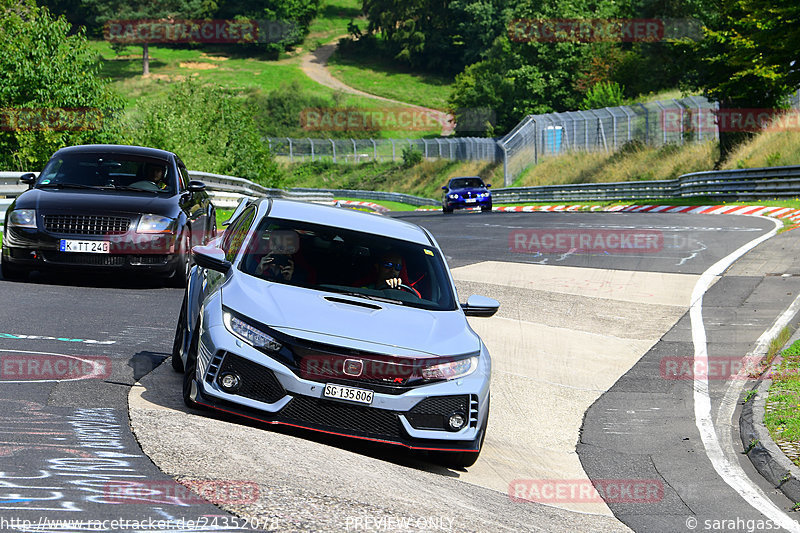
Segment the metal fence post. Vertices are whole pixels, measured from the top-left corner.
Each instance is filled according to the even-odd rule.
[[[313,140],[310,138],[306,138],[308,139],[310,143],[311,155],[311,161],[313,162],[315,159],[314,147]]]
[[[332,151],[332,155],[333,161],[335,164],[336,160],[336,154],[335,143],[333,139],[329,139],[330,143],[331,141]]]
[[[645,144],[649,144],[649,110],[641,103],[636,104],[639,105],[645,112]]]
[[[395,140],[393,139],[389,139],[391,140],[392,150],[392,161],[394,162],[396,159],[396,153]]]
[[[351,139],[353,144],[354,154],[354,163],[358,164],[358,159],[356,143],[355,139]]]
[[[286,137],[289,145],[289,150],[290,162],[294,162],[293,155],[293,147],[291,138]]]
[[[377,146],[375,140],[371,139],[370,140],[373,145],[373,158],[376,162],[377,160]]]

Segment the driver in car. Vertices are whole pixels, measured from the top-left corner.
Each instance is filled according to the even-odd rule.
[[[402,289],[412,293],[418,297],[421,297],[418,291],[406,281],[402,277],[407,274],[403,271],[403,260],[401,256],[394,252],[388,252],[380,256],[374,266],[374,274],[369,278],[365,280],[361,280],[355,284],[361,287],[380,290],[389,288],[394,289]]]
[[[168,185],[165,179],[166,168],[161,166],[153,166],[150,170],[149,180],[155,184],[157,188],[162,190],[167,188]]]

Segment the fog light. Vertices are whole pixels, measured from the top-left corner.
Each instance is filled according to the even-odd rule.
[[[461,413],[453,413],[449,418],[449,429],[452,431],[458,431],[462,429],[466,424],[466,420],[465,416]]]
[[[218,381],[221,386],[225,391],[230,393],[234,392],[239,389],[241,382],[239,375],[235,373],[226,373],[221,375]]]

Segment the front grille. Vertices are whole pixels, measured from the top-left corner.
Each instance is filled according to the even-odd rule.
[[[265,403],[272,403],[276,402],[285,396],[286,392],[270,369],[234,354],[226,353],[222,365],[217,375],[221,376],[228,372],[235,372],[240,376],[241,386],[234,394]]]
[[[46,263],[51,263],[75,265],[106,266],[120,266],[125,264],[126,257],[121,255],[82,253],[61,252],[50,251],[41,253]]]
[[[170,257],[166,255],[156,254],[151,255],[130,256],[129,260],[132,265],[163,265],[167,263]]]
[[[131,222],[129,218],[122,217],[87,215],[44,215],[44,223],[46,231],[59,234],[80,235],[120,235],[127,232]]]
[[[279,413],[281,419],[302,425],[311,424],[320,429],[326,429],[361,436],[394,439],[401,439],[401,428],[399,418],[395,412],[373,408],[334,402],[313,398],[297,396]]]
[[[416,429],[427,429],[440,430],[447,429],[448,417],[455,412],[459,412],[466,416],[470,415],[470,397],[465,395],[460,396],[450,396],[432,397],[424,399],[414,406],[406,415],[406,417],[412,427]]]

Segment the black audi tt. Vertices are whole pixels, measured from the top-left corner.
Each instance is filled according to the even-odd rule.
[[[215,211],[202,182],[190,181],[188,171],[178,156],[168,151],[142,147],[114,145],[83,145],[64,148],[54,154],[37,178],[33,173],[25,174],[19,179],[30,188],[17,197],[6,212],[2,249],[2,274],[4,279],[24,278],[29,271],[50,269],[137,270],[167,277],[171,285],[184,286],[188,275],[192,246],[205,243],[216,235]]]

